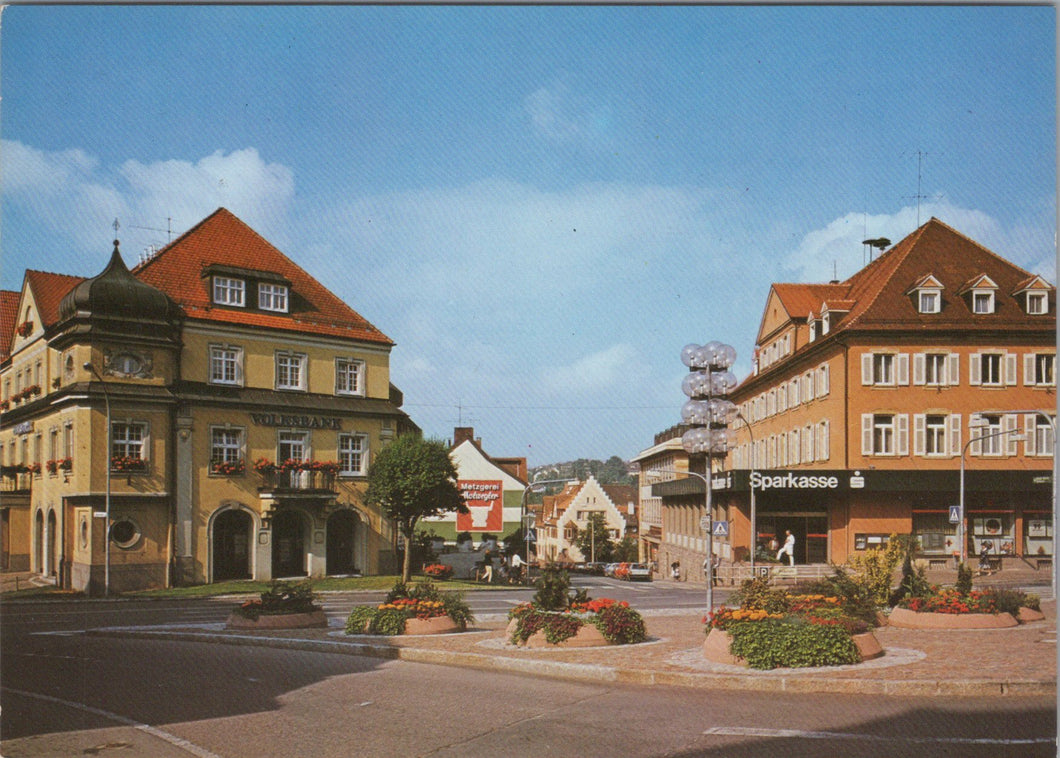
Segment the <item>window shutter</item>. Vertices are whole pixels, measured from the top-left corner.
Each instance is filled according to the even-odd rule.
[[[973,353],[969,359],[969,383],[973,386],[977,386],[981,384],[981,368],[982,354],[978,353]]]
[[[1004,367],[1005,375],[1004,380],[1006,385],[1013,386],[1017,384],[1017,354],[1013,353],[1006,353],[1004,357]]]
[[[951,414],[949,417],[949,449],[948,451],[951,456],[960,456],[962,443],[961,440],[961,418],[960,414]]]
[[[1023,355],[1023,375],[1024,373],[1023,383],[1026,387],[1035,385],[1036,363],[1036,357],[1034,353],[1028,353]]]
[[[926,355],[922,353],[918,353],[913,355],[913,385],[924,385],[926,381]]]
[[[830,368],[828,364],[823,364],[820,368],[820,386],[819,390],[821,395],[826,397],[830,392]]]
[[[829,421],[825,420],[821,422],[819,440],[819,460],[826,461],[830,459],[830,434]]]
[[[956,353],[952,353],[948,355],[947,366],[947,371],[944,384],[949,385],[959,385],[959,368],[960,356]]]
[[[896,384],[904,386],[909,384],[909,354],[905,353],[901,353],[897,355],[897,371]]]
[[[1026,436],[1025,443],[1025,454],[1029,456],[1037,455],[1036,446],[1036,426],[1037,418],[1036,414],[1026,414],[1024,417],[1024,431]]]
[[[873,414],[866,413],[861,415],[861,430],[862,434],[861,449],[862,455],[868,456],[872,455],[873,451],[872,445],[873,441]]]
[[[896,416],[897,430],[897,447],[896,454],[900,456],[907,456],[909,453],[909,414],[899,414]]]
[[[981,414],[977,413],[970,414],[969,424],[970,430],[970,439],[981,436],[982,432],[981,427]],[[977,439],[969,445],[972,456],[982,456],[982,439]]]
[[[1018,416],[1015,414],[1006,414],[1003,418],[1003,426],[1006,432],[1011,432],[1004,437],[1007,446],[1006,455],[1015,457],[1018,453],[1018,441],[1015,434],[1018,430]]]
[[[923,414],[914,414],[914,455],[919,456],[925,455],[926,447],[926,416]]]
[[[873,355],[870,353],[866,353],[861,356],[861,363],[862,385],[867,386],[873,383],[872,371],[873,367]]]

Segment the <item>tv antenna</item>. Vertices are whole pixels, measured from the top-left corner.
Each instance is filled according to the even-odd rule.
[[[917,191],[915,195],[911,196],[907,196],[903,199],[916,199],[917,216],[916,227],[920,228],[920,206],[921,200],[937,200],[942,199],[943,195],[928,196],[922,195],[922,163],[924,156],[932,154],[918,150],[916,151],[917,159]]]
[[[159,232],[165,232],[167,235],[167,244],[172,241],[172,217],[167,217],[167,229],[162,229],[151,227],[131,225],[130,228]]]

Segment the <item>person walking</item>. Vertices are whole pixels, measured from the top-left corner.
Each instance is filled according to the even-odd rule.
[[[784,554],[788,555],[789,565],[794,566],[794,558],[795,538],[790,530],[786,530],[786,536],[783,546],[778,550],[776,558],[779,562]]]
[[[483,558],[484,563],[484,567],[482,580],[487,583],[492,583],[493,579],[493,557],[491,551],[487,548],[485,551]]]

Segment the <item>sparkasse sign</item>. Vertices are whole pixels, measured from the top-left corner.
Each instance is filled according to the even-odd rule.
[[[785,474],[773,475],[764,474],[756,471],[751,474],[750,482],[752,487],[759,490],[778,489],[839,489],[839,477],[834,475],[806,475],[789,472]]]

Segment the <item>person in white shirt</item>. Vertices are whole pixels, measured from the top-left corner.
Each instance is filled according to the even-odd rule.
[[[782,556],[786,553],[789,560],[789,565],[794,566],[794,558],[795,538],[790,530],[786,530],[786,536],[784,544],[779,550],[776,557],[778,561],[782,561]]]

